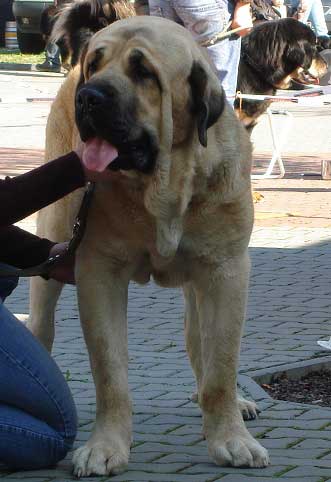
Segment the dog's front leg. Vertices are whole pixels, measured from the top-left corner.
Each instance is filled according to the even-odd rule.
[[[248,284],[249,268],[248,256],[244,256],[227,263],[222,273],[209,273],[208,278],[201,275],[196,287],[196,296],[200,327],[202,364],[202,379],[200,383],[200,403],[203,413],[204,432],[207,440],[210,455],[217,464],[238,466],[263,467],[268,464],[268,453],[249,433],[244,424],[239,408],[236,395],[236,383],[240,344],[245,313]]]
[[[197,392],[192,394],[191,400],[199,403],[199,388],[203,373],[202,368],[201,342],[199,320],[196,304],[196,296],[193,288],[190,284],[186,284],[183,288],[185,299],[185,331],[186,347],[191,363],[192,368],[196,378],[197,386]],[[242,414],[244,420],[248,420],[255,419],[259,411],[258,406],[252,401],[245,399],[238,394],[237,399],[238,406]]]
[[[29,330],[34,334],[50,353],[52,350],[55,334],[55,324],[54,320],[55,316],[55,310],[56,304],[61,292],[63,285],[55,280],[46,281],[40,277],[31,278],[30,285],[30,315],[26,325]]]
[[[115,474],[124,470],[128,463],[132,435],[131,404],[128,387],[127,311],[128,281],[122,270],[115,271],[111,266],[107,265],[107,258],[85,256],[82,252],[77,261],[77,279],[78,297],[81,321],[89,354],[92,372],[96,388],[96,422],[91,436],[86,445],[76,450],[73,458],[74,474],[78,476],[102,475]]]

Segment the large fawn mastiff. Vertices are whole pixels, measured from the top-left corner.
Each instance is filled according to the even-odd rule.
[[[164,287],[182,286],[185,297],[185,330],[187,350],[197,382],[199,401],[203,416],[203,427],[210,455],[217,465],[263,467],[268,464],[268,453],[247,431],[240,410],[247,406],[245,401],[236,399],[237,368],[246,304],[250,263],[247,250],[253,223],[253,209],[250,179],[251,149],[249,138],[225,99],[221,86],[204,54],[183,27],[165,19],[154,17],[135,17],[118,21],[95,34],[82,54],[81,65],[65,81],[53,105],[47,128],[47,160],[72,150],[78,134],[86,144],[84,162],[88,167],[101,168],[107,164],[114,171],[110,181],[98,183],[88,218],[86,232],[76,256],[76,278],[81,321],[90,357],[97,397],[96,423],[89,441],[74,453],[74,473],[79,476],[116,473],[124,469],[128,462],[132,435],[131,406],[128,383],[127,312],[128,287],[130,280],[146,284],[151,278]],[[54,309],[61,287],[59,283],[37,279],[32,283],[30,328],[50,350],[54,336]],[[59,241],[68,239],[82,195],[78,191],[39,213],[38,234]]]

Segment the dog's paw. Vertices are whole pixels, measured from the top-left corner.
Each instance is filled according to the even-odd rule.
[[[233,433],[226,437],[222,436],[211,442],[208,445],[209,452],[212,458],[217,465],[225,466],[244,467],[252,467],[261,468],[266,467],[269,463],[269,458],[267,450],[258,443],[248,432],[244,433],[237,434]]]
[[[245,399],[238,395],[237,398],[238,406],[243,418],[245,421],[249,420],[253,420],[257,418],[257,417],[260,412],[260,410],[255,402]]]
[[[259,193],[261,192],[253,191],[252,196],[253,194],[253,202],[255,203],[257,203],[263,200],[261,199],[265,199],[264,198],[263,194]]]
[[[129,458],[129,450],[127,450],[114,443],[108,444],[105,442],[94,442],[89,441],[87,444],[77,449],[74,454],[73,459],[73,474],[79,478],[82,477],[87,477],[93,475],[111,475],[118,474],[126,470]]]

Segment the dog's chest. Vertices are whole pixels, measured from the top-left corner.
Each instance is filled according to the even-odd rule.
[[[158,220],[148,212],[144,205],[144,194],[142,190],[128,189],[128,185],[122,186],[114,184],[111,188],[98,190],[89,216],[87,239],[91,248],[101,252],[106,259],[114,258],[132,266],[137,281],[146,282],[152,275],[156,278],[167,277],[172,273],[176,279],[188,278],[188,267],[191,263],[192,258],[196,257],[196,248],[194,240],[184,227],[179,246],[174,256],[168,258],[163,256],[158,252],[157,243],[157,226]]]
[[[93,238],[91,242],[107,261],[113,259],[129,266],[134,280],[143,283],[148,282],[152,276],[160,284],[164,286],[177,286],[185,282],[189,281],[202,264],[213,264],[218,265],[241,245],[246,243],[246,236],[247,227],[243,226],[242,220],[236,218],[235,213],[236,209],[215,207],[206,209],[203,203],[197,207],[190,204],[182,219],[182,231],[177,249],[173,256],[169,257],[162,256],[158,249],[157,236],[157,224],[159,220],[148,212],[144,204],[144,189],[131,188],[129,184],[115,183],[109,188],[97,191],[90,218],[89,233]]]

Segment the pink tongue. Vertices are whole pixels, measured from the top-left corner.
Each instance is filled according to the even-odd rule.
[[[100,172],[104,170],[114,159],[118,157],[118,152],[116,148],[108,142],[99,138],[94,138],[87,141],[85,147],[82,160],[87,169]]]

